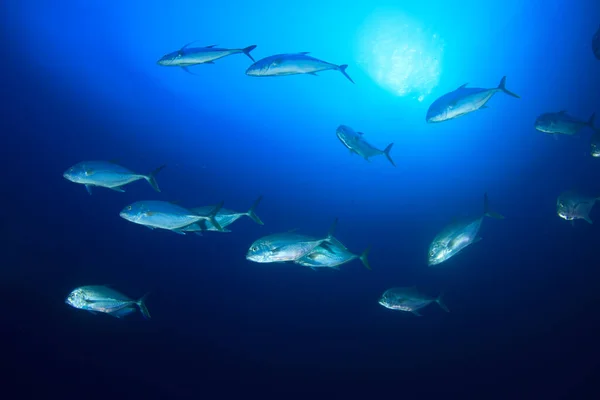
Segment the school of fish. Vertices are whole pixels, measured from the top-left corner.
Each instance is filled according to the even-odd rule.
[[[316,237],[291,230],[267,235],[254,240],[247,249],[246,260],[264,264],[276,263],[309,268],[313,270],[340,270],[340,266],[359,260],[368,271],[372,269],[367,257],[371,248],[369,243],[360,255],[353,252],[334,236],[338,221],[336,217],[327,233]],[[238,212],[223,208],[224,202],[214,205],[185,207],[174,202],[155,200],[141,200],[125,206],[118,214],[125,220],[152,230],[165,230],[181,235],[191,233],[201,236],[207,232],[231,233],[228,227],[242,217],[247,217],[259,225],[265,225],[255,212],[263,196],[259,196],[247,211]],[[157,66],[178,67],[190,74],[196,75],[189,68],[204,64],[213,64],[220,59],[237,54],[244,54],[253,62],[244,73],[250,77],[279,77],[303,74],[314,75],[326,71],[339,71],[350,83],[355,83],[346,71],[348,64],[336,64],[321,60],[303,52],[270,55],[256,61],[251,53],[257,45],[235,48],[221,48],[216,45],[192,47],[195,42],[190,42],[177,50],[168,52],[157,61]],[[429,245],[427,267],[437,268],[447,265],[449,260],[481,240],[480,231],[485,218],[503,220],[504,216],[491,210],[487,193],[484,193],[483,211],[471,217],[455,218],[438,232]],[[91,196],[93,188],[104,188],[124,193],[124,186],[143,179],[157,192],[161,192],[155,176],[166,166],[161,166],[146,174],[135,172],[113,160],[79,161],[64,172],[63,177],[69,181],[83,186]],[[466,83],[434,100],[428,109],[425,118],[426,123],[445,123],[485,108],[495,93],[502,93],[516,99],[521,97],[506,88],[506,77],[502,77],[498,85],[486,88],[467,87]],[[103,313],[119,319],[139,311],[147,320],[151,317],[145,302],[149,293],[135,300],[106,285],[89,285],[74,288],[66,298],[65,303],[74,308],[87,311],[94,314]],[[595,125],[595,113],[585,120],[570,114],[565,110],[543,112],[535,119],[534,128],[553,137],[581,135],[586,130],[592,132],[589,152],[592,157],[600,158],[600,130]],[[443,302],[441,293],[435,297],[425,294],[414,286],[395,286],[384,291],[377,302],[384,308],[421,316],[421,310],[432,303],[438,304],[443,311],[450,312]],[[557,216],[574,224],[577,219],[592,224],[590,212],[600,197],[573,190],[566,190],[558,195],[556,203]],[[341,123],[334,132],[346,149],[370,162],[373,157],[383,155],[393,167],[397,166],[391,156],[392,142],[381,150],[366,139],[372,137]],[[592,53],[600,61],[600,27],[592,38]]]

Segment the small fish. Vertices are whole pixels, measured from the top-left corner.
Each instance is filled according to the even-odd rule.
[[[231,49],[217,48],[216,45],[212,45],[204,47],[189,47],[193,42],[187,44],[178,50],[167,54],[157,61],[157,64],[164,66],[169,66],[180,67],[189,73],[191,73],[187,67],[202,64],[214,64],[214,61],[230,55],[243,53],[249,57],[253,62],[255,61],[250,52],[256,48],[256,45],[252,45],[242,49]]]
[[[573,221],[570,223],[574,224],[574,220],[582,219],[591,224],[593,223],[589,215],[596,201],[600,200],[600,197],[597,198],[586,196],[574,191],[565,191],[558,196],[556,210],[559,217],[568,221]]]
[[[414,287],[402,287],[392,288],[385,291],[379,300],[379,304],[388,309],[410,312],[417,316],[421,316],[419,310],[434,302],[438,304],[444,311],[449,312],[449,310],[443,302],[442,300],[443,292],[438,297],[434,298],[421,293]]]
[[[232,232],[225,228],[233,223],[243,216],[246,216],[250,218],[259,225],[265,225],[255,212],[258,205],[262,199],[260,195],[255,201],[251,208],[246,212],[237,212],[223,208],[219,210],[215,217],[217,221],[222,228],[221,232]],[[220,231],[209,221],[203,220],[197,223],[189,225],[180,230],[184,232],[194,232],[200,235],[202,231]],[[214,206],[206,206],[202,207],[192,208],[190,210],[198,214],[203,215],[208,213],[214,209]]]
[[[145,304],[145,300],[148,294],[137,300],[133,300],[119,292],[106,286],[83,286],[75,289],[69,294],[65,301],[69,305],[77,309],[85,310],[94,313],[98,312],[105,313],[114,317],[121,318],[133,312],[138,308],[142,314],[146,319],[150,319],[150,314]]]
[[[600,28],[599,26],[598,30],[593,37],[592,42],[592,49],[595,56],[599,61],[600,59]]]
[[[460,252],[469,245],[477,242],[482,239],[478,235],[484,217],[490,217],[498,219],[504,219],[503,216],[490,210],[487,193],[484,196],[484,210],[483,214],[475,218],[466,218],[454,221],[443,229],[434,239],[430,245],[428,255],[428,266],[434,266],[440,264],[449,259]]]
[[[516,98],[521,98],[518,95],[506,89],[506,77],[503,77],[497,88],[486,89],[482,88],[466,88],[467,84],[461,86],[455,90],[442,96],[434,101],[429,108],[427,112],[426,119],[428,123],[442,122],[459,117],[486,107],[486,103],[490,100],[492,96],[498,92],[502,92]]]
[[[600,157],[600,130],[596,130],[596,131],[592,136],[590,142],[590,152],[591,156],[596,158]]]
[[[396,166],[390,155],[390,151],[394,143],[390,143],[384,150],[379,150],[367,142],[364,138],[364,133],[354,131],[351,127],[344,125],[340,125],[336,131],[336,135],[343,145],[349,149],[351,154],[354,153],[364,158],[365,160],[370,161],[368,158],[379,155],[384,154],[392,165]]]
[[[583,121],[569,115],[566,110],[561,110],[563,111],[545,113],[538,116],[535,122],[535,129],[548,134],[553,134],[556,140],[558,134],[569,135],[577,135],[583,128],[587,127],[596,130],[594,126],[595,112],[591,115],[588,121]]]
[[[319,239],[309,236],[291,232],[268,235],[257,240],[250,246],[245,259],[259,263],[278,263],[295,261],[303,257],[314,250],[318,246],[331,240],[337,222],[336,218],[326,238]]]
[[[355,83],[346,72],[347,65],[336,65],[308,56],[309,52],[299,52],[301,53],[284,54],[280,54],[267,57],[260,60],[251,65],[246,71],[246,75],[255,77],[278,76],[283,76],[301,74],[307,74],[316,75],[317,72],[328,70],[336,70],[341,72],[350,82]]]
[[[367,269],[371,270],[367,256],[371,248],[367,248],[360,256],[349,251],[340,241],[333,237],[331,237],[330,241],[323,243],[305,256],[295,261],[298,265],[306,266],[314,270],[318,268],[329,268],[339,270],[340,265],[345,264],[354,260],[359,259]]]
[[[155,191],[160,192],[155,176],[166,166],[164,164],[147,175],[138,174],[122,166],[110,161],[85,161],[74,165],[64,172],[63,177],[72,182],[85,185],[87,190],[90,195],[92,194],[92,187],[102,187],[114,190],[120,192],[124,192],[123,186],[135,181],[143,179],[147,181]]]
[[[180,230],[191,224],[196,223],[201,220],[209,220],[218,230],[222,230],[222,228],[215,218],[216,215],[223,205],[223,202],[213,208],[209,213],[203,214],[199,214],[190,210],[170,202],[160,201],[139,201],[125,207],[120,213],[121,217],[128,221],[145,226],[151,229],[159,228],[172,231],[181,234],[186,234]]]

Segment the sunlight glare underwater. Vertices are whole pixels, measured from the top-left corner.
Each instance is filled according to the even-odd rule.
[[[444,42],[437,33],[431,32],[420,23],[402,12],[380,12],[374,13],[366,19],[359,32],[358,49],[358,58],[360,66],[382,87],[400,96],[410,96],[421,101],[438,85],[442,67],[442,59],[444,47]]]

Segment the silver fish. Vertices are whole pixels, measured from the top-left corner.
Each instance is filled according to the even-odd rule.
[[[354,131],[351,127],[344,125],[340,125],[336,130],[336,135],[345,147],[349,149],[351,153],[358,154],[366,160],[370,162],[369,158],[378,155],[384,154],[392,165],[396,166],[390,155],[390,151],[394,143],[390,143],[384,150],[379,150],[367,142],[364,138],[364,133]]]
[[[580,193],[573,191],[565,191],[558,196],[557,201],[556,210],[559,217],[568,221],[572,221],[572,225],[576,219],[582,219],[591,224],[593,223],[589,215],[596,201],[600,200],[600,197],[597,198],[586,196]]]
[[[420,316],[419,310],[434,302],[438,304],[444,311],[449,312],[449,310],[443,302],[442,299],[443,293],[434,298],[421,293],[414,287],[398,287],[389,289],[385,291],[379,300],[379,304],[388,309],[410,312],[415,315]]]
[[[101,312],[119,318],[134,312],[137,307],[144,317],[148,319],[151,317],[145,304],[145,300],[148,294],[137,300],[133,300],[119,292],[106,286],[83,286],[75,289],[69,294],[65,301],[69,305],[75,308],[92,312],[92,313]]]
[[[231,49],[217,48],[216,45],[212,45],[204,47],[189,47],[193,42],[187,44],[178,50],[167,54],[157,61],[157,64],[164,66],[169,66],[180,67],[187,72],[191,73],[186,67],[202,64],[214,64],[214,61],[230,55],[243,53],[250,58],[253,62],[255,61],[250,52],[256,48],[256,45],[252,45],[242,49]]]
[[[218,230],[222,230],[222,228],[215,218],[217,212],[221,209],[223,202],[213,208],[209,213],[203,214],[199,214],[187,209],[173,203],[162,201],[139,201],[125,207],[120,213],[121,217],[128,221],[145,226],[151,229],[159,228],[172,231],[181,234],[186,234],[180,230],[191,224],[196,223],[201,220],[209,220]]]
[[[267,57],[260,60],[251,65],[246,71],[246,75],[255,77],[278,76],[283,76],[301,74],[307,74],[316,75],[317,72],[328,70],[336,70],[341,72],[350,82],[355,83],[346,72],[347,65],[336,65],[308,56],[309,52],[299,52],[301,53],[284,54],[280,54]]]
[[[600,157],[600,130],[597,130],[592,136],[590,142],[590,153],[593,157],[597,158]]]
[[[592,49],[595,56],[599,61],[600,59],[600,26],[595,34],[592,39]]]
[[[246,212],[237,212],[223,208],[222,207],[214,217],[222,228],[221,232],[232,232],[225,228],[233,223],[243,216],[246,216],[250,218],[259,225],[265,225],[255,212],[257,207],[262,199],[260,195],[255,201],[251,208]],[[201,236],[201,231],[220,231],[209,221],[203,220],[197,223],[189,225],[180,230],[184,232],[193,232]],[[203,207],[192,208],[189,210],[201,215],[205,215],[214,209],[214,206],[205,206]]]
[[[440,264],[449,259],[460,252],[469,245],[477,242],[482,239],[478,235],[484,217],[490,217],[503,220],[503,216],[490,210],[487,193],[484,196],[484,213],[476,218],[466,218],[455,221],[444,228],[434,239],[430,245],[428,255],[428,266],[434,266]]]
[[[63,177],[72,182],[84,185],[90,195],[92,192],[92,187],[102,187],[114,190],[120,192],[124,192],[123,186],[135,181],[143,179],[147,181],[155,191],[160,192],[155,176],[166,166],[164,164],[147,175],[136,173],[114,162],[108,161],[84,161],[74,165],[64,172]]]
[[[338,240],[334,237],[331,237],[330,241],[323,243],[305,256],[295,261],[298,265],[306,266],[314,270],[318,268],[329,268],[339,270],[339,266],[345,264],[354,260],[359,259],[367,269],[371,270],[371,268],[367,257],[370,250],[368,247],[360,256],[351,252]]]
[[[459,117],[486,107],[486,103],[490,100],[492,96],[498,92],[502,92],[516,98],[521,98],[518,95],[506,89],[506,77],[503,77],[497,88],[486,89],[482,88],[466,88],[467,84],[461,86],[455,90],[442,96],[434,101],[429,108],[427,112],[426,119],[428,123],[442,122]]]
[[[317,239],[311,236],[299,234],[292,232],[282,233],[265,236],[253,242],[248,251],[246,257],[248,260],[259,263],[278,263],[295,261],[303,257],[325,242],[329,242],[335,229],[337,222],[336,218],[326,238]]]
[[[548,134],[553,134],[556,139],[558,134],[569,135],[574,135],[579,133],[583,128],[587,127],[595,131],[594,123],[595,117],[595,112],[591,115],[588,121],[582,121],[568,114],[566,110],[563,110],[558,112],[551,112],[542,114],[537,117],[535,123],[535,129]]]

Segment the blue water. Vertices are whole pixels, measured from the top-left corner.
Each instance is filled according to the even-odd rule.
[[[591,51],[591,38],[599,27],[600,3],[556,1],[449,2],[335,1],[278,2],[64,1],[21,0],[2,3],[2,107],[0,152],[3,160],[1,293],[5,312],[3,320],[6,390],[18,390],[24,398],[39,393],[145,398],[228,398],[235,395],[338,397],[391,395],[400,398],[581,398],[598,390],[599,227],[579,220],[573,227],[554,213],[557,195],[576,187],[597,196],[600,191],[600,164],[589,155],[589,130],[576,137],[551,138],[532,127],[537,114],[565,109],[584,120],[600,109],[600,64]],[[371,245],[371,272],[355,260],[338,271],[316,271],[292,265],[251,263],[244,258],[248,248],[260,236],[293,229],[316,236],[324,235],[336,216],[339,221],[336,237],[357,254]],[[265,226],[244,218],[231,226],[232,233],[208,232],[202,237],[146,229],[118,217],[124,205],[140,200],[165,200],[192,207],[225,202],[225,207],[245,212],[260,194],[264,198],[257,211]],[[333,64],[346,64],[354,85],[338,72],[258,79],[243,74],[252,61],[240,54],[185,70],[157,65],[157,59],[193,40],[235,49],[257,44],[252,54],[257,60],[273,54],[306,51]],[[161,194],[142,181],[128,185],[125,194],[97,188],[90,197],[84,188],[62,178],[63,171],[81,160],[114,160],[144,174],[166,163],[158,178]],[[506,220],[484,220],[480,241],[436,269],[426,267],[429,242],[453,217],[482,213],[484,192]],[[137,315],[121,320],[68,308],[63,299],[76,286],[108,283],[135,298],[149,291],[150,322]],[[425,123],[427,108],[436,98],[468,82],[470,87],[494,88],[507,75],[507,88],[521,96],[520,100],[499,93],[480,111],[442,124]],[[450,314],[431,304],[420,317],[396,313],[377,304],[378,297],[389,287],[414,285],[433,297],[443,291]],[[338,124],[350,125],[381,150],[391,142],[396,169],[381,155],[368,162],[345,149],[334,134]],[[598,207],[590,218],[600,221]]]

